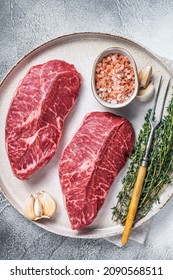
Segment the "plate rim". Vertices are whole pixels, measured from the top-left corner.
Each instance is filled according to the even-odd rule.
[[[156,54],[142,44],[139,44],[139,43],[135,41],[122,36],[109,33],[99,32],[73,32],[75,33],[71,33],[55,37],[52,39],[48,40],[32,49],[19,59],[7,72],[3,78],[0,83],[0,88],[4,85],[9,76],[12,74],[15,69],[23,60],[32,55],[41,49],[50,45],[54,45],[58,41],[68,40],[71,38],[74,40],[76,40],[82,36],[86,37],[97,37],[99,38],[101,36],[108,37],[112,39],[124,41],[131,44],[136,46],[141,49],[145,52],[147,53],[159,62],[169,72],[171,77],[173,74],[173,72],[167,64]],[[117,232],[112,232],[113,231],[113,227],[111,227],[111,232],[104,233],[97,233],[97,235],[92,233],[79,235],[73,235],[66,233],[67,234],[59,233],[58,233],[52,229],[48,229],[43,226],[44,224],[33,221],[27,220],[49,232],[55,233],[55,234],[59,235],[73,238],[88,239],[107,238],[112,236],[116,236],[122,233],[123,231],[123,226],[118,230],[115,231]],[[173,194],[173,190],[166,199],[165,203],[159,207],[153,212],[139,220],[134,226],[133,229],[137,228],[146,222],[150,219],[162,209],[169,201],[172,198]],[[23,212],[22,214],[13,204],[9,199],[3,188],[3,184],[0,185],[0,190],[15,210],[23,216]],[[101,229],[94,229],[96,231]],[[90,230],[93,231],[93,229]]]

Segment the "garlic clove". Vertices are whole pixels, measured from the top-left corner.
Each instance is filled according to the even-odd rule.
[[[154,84],[153,86],[152,82],[147,86],[148,87],[144,89],[140,89],[137,96],[137,100],[138,100],[142,102],[143,102],[150,100],[153,96],[155,91]]]
[[[152,68],[150,65],[145,67],[139,72],[138,78],[139,82],[139,86],[140,88],[144,88],[145,89],[149,84],[151,80],[152,74]]]
[[[24,207],[24,216],[29,219],[32,220],[34,220],[36,217],[34,210],[35,197],[34,199],[33,195],[30,196],[30,197],[26,199]]]
[[[38,197],[36,197],[34,205],[34,210],[36,217],[37,218],[41,218],[43,214],[43,209],[41,203],[42,202],[40,202]]]
[[[43,191],[38,194],[38,197],[41,203],[43,210],[43,215],[49,217],[50,217],[55,213],[56,207],[56,203],[54,199],[51,195],[44,191]]]

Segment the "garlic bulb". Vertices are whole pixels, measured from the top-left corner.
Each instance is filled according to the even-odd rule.
[[[149,84],[151,80],[152,74],[152,68],[150,65],[145,67],[139,72],[138,78],[139,82],[139,87],[141,88],[145,88],[143,89],[147,88],[147,87]]]
[[[154,84],[153,86],[152,82],[147,86],[148,87],[144,89],[140,89],[137,96],[137,100],[144,102],[150,100],[153,96],[155,91]]]
[[[32,193],[30,197],[26,199],[24,207],[24,216],[31,220],[36,220],[44,218],[50,218],[55,213],[56,207],[56,202],[54,198],[48,193],[44,191],[42,191],[40,192],[34,196],[33,197]]]

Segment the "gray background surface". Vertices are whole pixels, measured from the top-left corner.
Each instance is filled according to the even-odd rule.
[[[136,41],[141,44],[147,47],[159,55],[173,60],[173,0],[151,0],[140,1],[116,0],[107,1],[99,0],[68,0],[61,1],[51,0],[4,0],[0,0],[0,78],[2,79],[10,68],[23,56],[28,52],[39,45],[49,40],[58,36],[75,32],[91,31],[110,33],[123,36]],[[130,241],[127,247],[119,248],[115,246],[103,239],[92,240],[80,239],[75,239],[59,236],[46,231],[28,221],[17,212],[4,197],[0,192],[0,259],[173,259],[173,198],[167,204],[152,220],[151,228],[143,246],[134,241]]]

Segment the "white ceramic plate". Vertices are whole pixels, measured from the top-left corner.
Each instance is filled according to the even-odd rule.
[[[60,37],[46,43],[31,52],[18,62],[8,74],[1,84],[0,93],[0,158],[0,185],[4,193],[12,205],[22,214],[24,202],[30,193],[35,193],[43,189],[51,193],[57,201],[57,212],[53,219],[37,222],[38,225],[52,232],[62,235],[74,237],[91,238],[107,237],[118,234],[122,232],[122,226],[112,221],[112,212],[111,208],[116,204],[117,199],[116,197],[122,186],[121,181],[127,170],[128,162],[125,168],[119,174],[116,178],[108,194],[103,206],[94,222],[88,227],[80,231],[75,231],[71,230],[70,225],[63,201],[59,180],[57,167],[61,153],[64,147],[70,140],[77,129],[86,113],[93,111],[109,111],[126,117],[133,125],[137,136],[143,122],[147,110],[152,107],[153,100],[147,103],[140,103],[135,100],[127,107],[115,110],[106,108],[97,102],[92,93],[91,86],[91,78],[93,63],[98,54],[107,48],[114,47],[119,47],[124,48],[129,51],[134,58],[136,62],[138,70],[147,65],[152,65],[153,69],[155,85],[158,83],[158,79],[162,74],[164,81],[162,93],[163,93],[167,81],[172,73],[156,56],[136,43],[123,38],[107,34],[95,33],[80,33]],[[48,165],[37,174],[33,175],[28,181],[20,181],[12,173],[5,148],[4,136],[6,115],[15,90],[19,82],[27,72],[30,67],[37,64],[45,62],[52,59],[61,59],[73,64],[82,75],[83,81],[82,86],[78,100],[65,123],[63,135],[57,152]],[[143,223],[155,214],[169,199],[173,193],[173,184],[171,184],[165,190],[160,198],[160,204],[155,204],[147,216],[136,223],[136,227]],[[170,99],[171,93],[170,91],[167,98]]]

